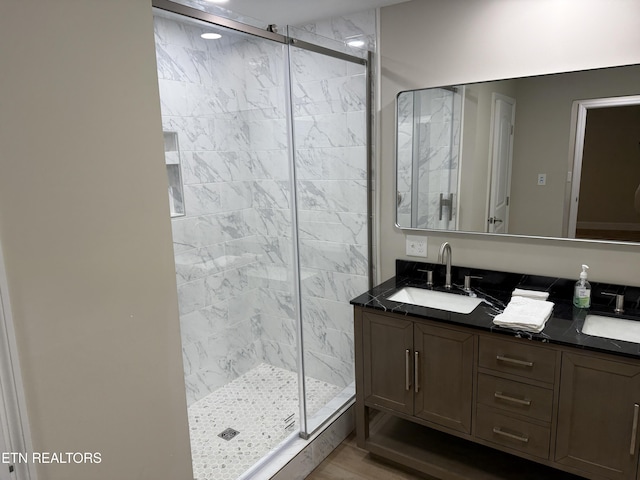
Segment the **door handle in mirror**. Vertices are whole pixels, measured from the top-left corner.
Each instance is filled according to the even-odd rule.
[[[441,192],[440,196],[439,211],[439,220],[442,220],[443,216],[443,207],[447,207],[449,212],[448,218],[450,222],[451,221],[453,216],[453,193],[450,194],[448,199],[443,198],[443,194]]]

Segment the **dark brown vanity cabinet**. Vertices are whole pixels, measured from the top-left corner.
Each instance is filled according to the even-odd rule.
[[[473,379],[474,336],[465,332],[416,323],[414,327],[414,371],[415,375],[414,388],[414,415],[431,423],[464,433],[471,434]]]
[[[362,331],[364,398],[366,402],[390,409],[405,414],[412,415],[414,407],[413,376],[413,322],[404,319],[369,313],[363,313],[362,320]]]
[[[599,478],[627,480],[635,479],[638,464],[640,399],[640,366],[634,362],[613,361],[595,356],[563,352],[555,462],[592,473]]]
[[[510,452],[520,452],[532,457],[548,460],[551,454],[552,436],[553,403],[555,390],[556,373],[559,367],[560,352],[546,347],[534,345],[488,335],[481,335],[479,341],[475,436],[489,444],[499,446]]]
[[[356,392],[356,421],[358,445],[376,454],[442,479],[539,479],[640,480],[638,465],[640,444],[640,363],[636,359],[514,338],[471,328],[358,307],[355,312]]]
[[[368,404],[385,408],[419,418],[433,424],[465,433],[471,433],[474,343],[474,335],[456,330],[427,325],[423,322],[381,314],[364,312],[362,316],[362,339],[364,386],[364,401]]]

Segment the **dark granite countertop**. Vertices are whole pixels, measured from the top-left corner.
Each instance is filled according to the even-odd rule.
[[[626,318],[640,321],[640,288],[592,282],[592,303],[589,309],[575,308],[572,304],[573,290],[576,280],[469,268],[452,266],[452,290],[444,290],[444,266],[440,265],[396,260],[396,276],[350,301],[352,305],[410,316],[429,319],[525,339],[586,349],[636,358],[640,358],[640,343],[602,338],[581,333],[586,314],[599,314],[613,317]],[[553,313],[542,332],[534,333],[495,326],[492,322],[495,316],[503,311],[515,288],[549,292],[549,301],[554,303]],[[465,274],[483,278],[473,279],[472,292],[485,301],[469,314],[462,314],[392,301],[387,298],[407,286],[426,288],[426,269],[434,272],[434,290],[467,295],[462,288]],[[614,314],[615,298],[602,295],[602,291],[625,295],[624,314]]]

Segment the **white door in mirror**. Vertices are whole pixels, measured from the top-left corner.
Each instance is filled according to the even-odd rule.
[[[492,93],[492,104],[491,172],[487,232],[492,233],[508,233],[509,205],[511,182],[511,171],[513,156],[513,144],[515,116],[515,99],[496,93]]]

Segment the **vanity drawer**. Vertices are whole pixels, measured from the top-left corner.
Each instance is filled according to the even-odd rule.
[[[501,378],[490,375],[478,373],[478,384],[477,401],[482,404],[506,411],[523,415],[550,423],[552,417],[553,395],[553,390]]]
[[[482,336],[479,342],[479,366],[498,371],[512,374],[537,380],[548,383],[554,383],[557,354],[556,350],[525,344],[521,342],[517,342]]]
[[[549,455],[550,437],[550,428],[537,425],[516,419],[497,413],[482,405],[477,405],[476,436],[489,442],[513,449],[538,457],[547,459]]]

